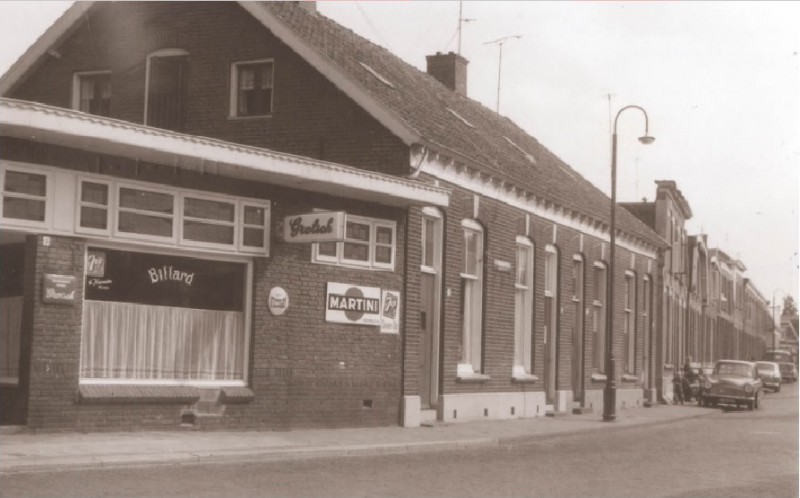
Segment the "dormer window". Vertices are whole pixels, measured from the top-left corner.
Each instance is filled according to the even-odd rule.
[[[101,116],[110,116],[111,90],[111,75],[110,71],[92,71],[76,73],[73,80],[73,98],[72,105],[73,109],[90,114]]]
[[[252,117],[267,116],[272,113],[273,80],[274,70],[274,64],[272,60],[260,60],[234,63],[232,67],[231,80],[230,117]]]

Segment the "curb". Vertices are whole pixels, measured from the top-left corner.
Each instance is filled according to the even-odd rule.
[[[188,452],[126,455],[122,454],[99,456],[70,456],[60,457],[51,462],[41,461],[35,463],[5,464],[0,465],[0,474],[5,475],[27,473],[135,468],[167,465],[227,464],[236,463],[293,461],[354,456],[375,456],[463,450],[492,447],[510,448],[524,446],[559,437],[584,434],[595,430],[616,431],[645,426],[662,425],[719,414],[718,410],[705,410],[693,415],[661,419],[647,419],[631,423],[605,424],[598,421],[598,425],[546,432],[504,437],[485,437],[451,440],[340,446],[312,446],[297,448],[259,448],[197,453]]]

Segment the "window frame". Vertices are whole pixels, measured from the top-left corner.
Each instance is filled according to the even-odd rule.
[[[3,166],[0,170],[0,220],[4,225],[32,228],[51,228],[53,221],[53,212],[55,201],[55,179],[54,174],[49,171],[33,167],[29,168],[23,168],[15,166],[9,162],[3,161]],[[6,182],[8,172],[39,175],[45,178],[45,196],[38,196],[30,194],[11,192],[5,192]],[[20,218],[11,218],[5,216],[5,198],[24,199],[44,202],[44,220],[40,221]]]
[[[180,225],[178,229],[178,243],[182,245],[194,247],[207,247],[220,248],[239,247],[239,235],[241,231],[240,214],[240,209],[239,204],[236,200],[210,194],[200,194],[181,192],[179,200],[180,211],[179,215],[180,221]],[[194,221],[211,225],[228,226],[233,229],[233,240],[231,244],[192,240],[185,237],[185,223],[187,220],[187,216],[185,212],[185,203],[187,198],[195,199],[203,201],[219,202],[224,203],[231,204],[233,208],[233,221],[227,222],[220,220],[212,220],[190,216],[187,221]]]
[[[605,352],[607,336],[606,309],[608,305],[607,299],[608,267],[604,261],[595,261],[593,264],[593,295],[592,305],[594,318],[593,323],[593,338],[594,342],[593,361],[593,370],[600,374],[605,375]],[[600,276],[602,276],[602,286],[600,280]]]
[[[79,174],[76,178],[76,195],[74,229],[76,233],[83,234],[89,234],[109,236],[112,232],[112,225],[114,222],[113,212],[116,205],[116,191],[111,180],[83,177]],[[105,207],[106,211],[106,229],[101,229],[81,226],[81,208],[85,206],[99,209],[103,205],[84,202],[82,198],[83,186],[84,182],[100,184],[105,185],[108,190],[108,202]]]
[[[344,255],[344,245],[347,241],[347,237],[345,240],[331,243],[336,245],[336,256],[320,254],[319,249],[320,243],[312,243],[311,263],[324,264],[357,269],[362,269],[378,271],[395,271],[397,256],[397,221],[393,220],[352,215],[348,213],[345,220],[345,235],[347,231],[347,223],[353,222],[370,226],[368,246],[368,261],[346,259]],[[391,255],[391,263],[383,263],[375,260],[377,245],[386,246],[386,244],[377,244],[377,230],[379,228],[390,228],[392,234]],[[357,243],[363,244],[364,240]]]
[[[111,90],[111,96],[109,100],[109,115],[97,114],[93,114],[86,111],[81,111],[80,107],[81,101],[81,82],[83,77],[103,75],[107,74],[109,77],[109,86],[111,86],[111,81],[112,71],[109,69],[105,69],[101,70],[79,71],[73,73],[72,87],[71,109],[88,114],[106,117],[110,117],[111,99],[113,99],[113,86]]]
[[[484,287],[485,279],[485,230],[480,223],[472,219],[464,219],[461,224],[463,237],[460,242],[463,248],[462,259],[462,269],[460,276],[462,291],[461,319],[462,323],[462,349],[460,362],[457,366],[457,377],[463,379],[474,379],[489,378],[483,375],[483,342],[484,316],[483,309],[485,302]],[[475,273],[468,273],[468,264],[469,244],[470,240],[475,242]],[[467,233],[472,233],[472,237],[468,238]]]
[[[259,119],[267,118],[271,117],[274,113],[275,73],[275,58],[265,58],[261,59],[231,62],[229,85],[230,85],[228,119],[238,120]],[[270,88],[269,111],[267,114],[244,115],[240,115],[238,111],[239,95],[239,67],[249,65],[258,65],[261,64],[267,64],[271,65],[272,71],[272,84]]]
[[[242,380],[188,380],[166,379],[131,379],[83,378],[79,376],[78,381],[80,385],[140,385],[163,386],[218,387],[245,387],[249,385],[250,373],[250,361],[251,343],[253,334],[254,278],[254,260],[247,255],[194,253],[188,254],[178,248],[162,247],[155,248],[138,246],[134,247],[103,241],[94,241],[85,245],[84,258],[88,258],[90,245],[92,249],[125,251],[158,255],[176,256],[208,260],[213,261],[238,263],[246,265],[244,283],[245,287],[243,295],[243,324],[244,330],[243,371]],[[84,264],[84,269],[82,285],[85,285],[88,264]],[[82,358],[79,362],[78,372],[82,372]],[[81,329],[81,342],[83,339],[83,323]]]
[[[154,126],[149,121],[152,116],[148,116],[148,111],[150,102],[151,70],[151,62],[153,58],[187,57],[191,56],[187,50],[178,48],[166,48],[154,51],[148,54],[146,58],[145,77],[144,100],[143,124],[146,126]],[[186,117],[186,110],[184,107],[184,120]],[[184,98],[188,98],[188,95],[184,95]]]
[[[529,376],[533,371],[533,344],[535,301],[535,246],[532,240],[526,236],[517,236],[515,245],[517,261],[516,276],[514,285],[515,289],[515,323],[514,360],[512,374],[513,378]],[[519,266],[521,249],[525,254],[527,269],[524,283],[520,283]],[[521,301],[523,308],[518,308]],[[522,351],[518,350],[521,344]]]
[[[114,217],[113,222],[112,235],[121,239],[152,240],[158,240],[168,242],[175,244],[179,243],[178,236],[178,228],[177,226],[180,221],[179,211],[181,207],[179,204],[180,192],[166,189],[158,186],[150,187],[124,181],[115,182],[114,189],[114,193],[116,200]],[[120,206],[121,196],[121,188],[144,191],[158,194],[171,195],[173,207],[171,216],[164,215],[154,211],[141,210],[133,208],[123,208]],[[143,234],[132,232],[120,231],[119,226],[119,217],[122,212],[129,212],[146,216],[150,216],[160,218],[171,219],[172,223],[171,237],[148,234]]]
[[[625,325],[624,329],[626,338],[625,345],[625,373],[631,374],[635,374],[636,359],[637,311],[637,282],[635,272],[628,270],[625,273],[625,294],[624,307]]]

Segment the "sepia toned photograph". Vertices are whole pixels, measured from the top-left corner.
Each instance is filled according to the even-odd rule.
[[[795,497],[800,496],[798,365],[800,241],[800,2],[303,0],[297,1],[0,1],[0,497]]]

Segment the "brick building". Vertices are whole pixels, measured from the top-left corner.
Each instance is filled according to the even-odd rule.
[[[313,3],[75,3],[0,80],[3,177],[2,250],[20,271],[3,274],[3,304],[18,308],[16,378],[4,384],[1,397],[16,421],[37,428],[167,427],[192,422],[207,427],[290,427],[419,424],[425,420],[532,417],[577,406],[600,410],[603,400],[606,295],[615,292],[614,344],[619,408],[642,404],[645,387],[653,393],[663,365],[653,360],[662,343],[656,336],[663,238],[625,209],[618,210],[616,278],[608,279],[609,199],[521,128],[466,97],[467,61],[453,53],[429,56],[427,75],[316,12]],[[339,238],[295,244],[281,236],[288,216],[333,212],[344,232]],[[384,326],[368,315],[377,300],[384,311],[398,314]]]

